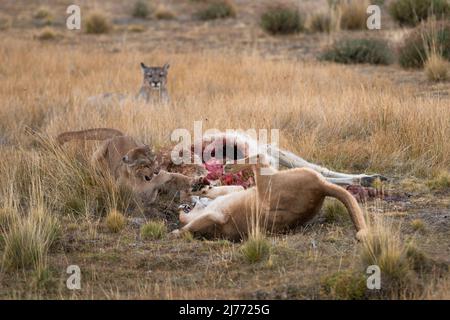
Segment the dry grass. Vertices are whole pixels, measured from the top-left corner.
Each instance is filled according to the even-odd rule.
[[[332,9],[332,13],[334,24],[334,30],[362,30],[366,29],[367,15],[366,11],[369,5],[370,5],[370,1],[366,0],[338,0],[334,7]]]
[[[450,69],[450,63],[445,59],[441,56],[437,54],[431,54],[427,59],[424,66],[427,77],[430,81],[445,81],[449,79]]]
[[[376,171],[387,174],[411,174],[419,176],[430,176],[435,172],[450,165],[450,146],[446,139],[450,134],[450,115],[446,101],[423,97],[415,97],[413,90],[406,87],[394,89],[390,81],[366,79],[341,66],[268,61],[256,56],[240,57],[228,55],[164,55],[155,54],[139,57],[137,52],[127,51],[108,55],[99,50],[57,51],[51,46],[41,47],[9,39],[4,39],[13,54],[8,65],[4,67],[6,73],[19,75],[0,79],[3,89],[0,93],[4,106],[0,111],[0,135],[10,143],[27,146],[33,142],[24,132],[24,126],[30,126],[53,136],[64,130],[106,126],[119,129],[147,142],[152,142],[157,146],[171,144],[168,138],[174,128],[193,129],[193,120],[204,119],[203,128],[256,128],[281,129],[281,146],[297,152],[307,159],[338,169],[365,171]],[[147,60],[162,62],[168,59],[172,62],[169,84],[174,103],[167,109],[154,107],[159,116],[155,118],[146,106],[127,103],[120,109],[113,105],[95,108],[86,105],[86,98],[106,91],[136,94],[140,83],[139,60]],[[49,71],[54,76],[46,81],[37,81],[32,75]],[[123,65],[121,72],[112,74],[108,71],[111,64]],[[30,85],[35,89],[24,96],[19,89]],[[339,75],[340,82],[328,82]],[[37,58],[44,63],[34,65]],[[188,72],[193,67],[197,72]],[[58,61],[52,64],[44,62]]]
[[[107,227],[110,232],[117,233],[119,232],[125,227],[126,223],[126,219],[123,214],[116,210],[111,210],[107,215],[105,221]]]
[[[26,243],[38,243],[38,258],[30,261],[39,265],[45,260],[51,243],[46,220],[36,220],[25,208],[34,208],[49,217],[61,219],[69,217],[87,229],[81,236],[104,246],[109,255],[94,256],[99,248],[77,243],[87,261],[100,261],[106,272],[120,270],[120,281],[127,281],[129,272],[136,276],[152,270],[154,277],[141,292],[133,291],[130,283],[119,291],[113,286],[124,284],[118,280],[106,288],[108,282],[99,272],[86,281],[95,288],[81,297],[224,297],[223,288],[228,285],[227,297],[252,297],[249,288],[243,294],[231,284],[239,282],[244,273],[247,285],[256,293],[258,286],[271,285],[274,275],[278,286],[305,278],[297,273],[300,267],[312,276],[316,270],[316,261],[329,254],[331,260],[319,260],[324,263],[335,264],[351,244],[340,228],[335,233],[339,249],[320,247],[327,252],[318,254],[308,252],[309,237],[321,237],[315,233],[299,233],[287,254],[276,251],[272,270],[267,271],[264,264],[247,265],[231,258],[234,250],[193,240],[175,243],[162,238],[157,248],[148,240],[145,245],[151,257],[140,258],[132,257],[138,266],[131,267],[124,262],[132,253],[129,244],[136,242],[136,234],[128,224],[119,235],[128,241],[124,247],[119,245],[118,235],[107,232],[98,236],[94,222],[114,208],[126,214],[134,202],[126,190],[118,190],[113,181],[90,167],[87,160],[92,150],[92,144],[69,144],[62,149],[54,145],[52,138],[62,131],[96,127],[113,127],[157,147],[171,145],[170,134],[176,128],[193,129],[194,120],[203,120],[203,129],[252,128],[281,129],[281,146],[299,154],[307,159],[339,170],[379,172],[389,175],[404,174],[430,178],[450,166],[450,113],[446,101],[427,97],[416,97],[413,88],[395,86],[388,80],[364,78],[343,66],[268,60],[256,55],[202,53],[181,55],[163,52],[143,52],[129,49],[113,53],[87,44],[81,44],[74,50],[52,41],[44,46],[39,41],[25,42],[7,37],[2,42],[7,50],[0,50],[0,59],[10,61],[1,68],[4,77],[0,77],[0,149],[3,157],[0,166],[0,200],[14,198],[23,216],[5,236],[8,251],[5,266],[22,265],[17,248],[26,248],[26,244],[13,239],[29,239]],[[93,108],[85,102],[89,96],[105,92],[137,93],[141,79],[139,65],[140,60],[161,64],[170,59],[169,87],[173,100],[169,107],[141,105],[128,101],[120,107],[113,103]],[[365,261],[376,260],[388,271],[403,270],[403,250],[399,238],[382,238],[366,250]],[[270,239],[254,235],[242,247],[248,247],[249,256],[261,259],[272,255]],[[29,191],[30,181],[42,181],[43,206],[37,206]],[[252,269],[271,279],[254,284]],[[179,256],[175,260],[173,253],[175,244],[181,247]],[[60,268],[65,268],[65,261],[52,261]],[[30,135],[26,127],[43,133]],[[224,269],[231,277],[221,277]],[[117,71],[111,72],[111,65],[117,66]],[[0,207],[9,208],[8,203],[1,203]],[[316,283],[309,279],[307,285],[312,286]],[[202,273],[206,264],[209,273]],[[278,276],[287,272],[286,278]],[[182,266],[190,268],[187,273]]]
[[[162,239],[167,233],[167,228],[164,222],[162,221],[152,221],[147,223],[142,226],[140,231],[142,239],[147,240],[153,240]]]

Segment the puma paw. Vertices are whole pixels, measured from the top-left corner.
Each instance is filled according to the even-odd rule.
[[[359,230],[356,234],[356,238],[357,240],[362,242],[363,241],[367,238],[368,232],[368,230],[366,229],[363,229]]]

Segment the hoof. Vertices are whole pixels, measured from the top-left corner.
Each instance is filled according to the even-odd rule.
[[[365,187],[371,187],[377,179],[383,182],[386,181],[388,181],[388,178],[378,174],[376,175],[367,176],[362,178],[361,179],[361,185]]]

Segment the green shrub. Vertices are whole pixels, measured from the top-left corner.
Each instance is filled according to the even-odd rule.
[[[349,221],[349,215],[346,208],[345,207],[342,203],[338,201],[333,199],[334,200],[327,199],[324,204],[323,208],[325,219],[327,223],[336,223],[347,221]]]
[[[86,18],[86,22],[85,26],[86,30],[86,33],[91,34],[100,34],[107,33],[110,31],[111,27],[110,23],[106,17],[103,14],[99,13],[92,13],[91,15]]]
[[[303,30],[303,26],[304,22],[297,9],[279,5],[267,8],[265,12],[261,16],[260,23],[262,28],[266,31],[272,34],[290,34],[299,32]]]
[[[358,300],[365,298],[366,288],[366,282],[365,278],[362,274],[358,274],[347,271],[340,271],[342,272],[337,272],[327,277],[322,280],[322,288],[326,295],[330,296],[334,299]]]
[[[247,262],[251,263],[255,263],[260,261],[269,256],[270,252],[271,246],[270,242],[264,236],[259,234],[258,236],[252,236],[248,238],[241,248],[240,251],[243,257]]]
[[[147,2],[143,0],[138,0],[140,1],[135,2],[132,13],[132,16],[136,18],[140,18],[144,19],[148,17],[149,16],[151,11]]]
[[[330,48],[321,55],[320,59],[328,61],[333,61],[339,63],[349,64],[354,63],[366,63],[380,65],[378,64],[385,65],[392,63],[393,57],[391,50],[385,41],[378,39],[344,39],[343,41],[337,42]]]
[[[416,28],[405,40],[399,51],[399,62],[402,67],[407,68],[422,68],[427,58],[433,51],[440,54],[445,59],[450,61],[450,22],[444,23],[427,23]]]
[[[414,26],[422,21],[427,19],[431,14],[439,18],[442,18],[450,15],[450,6],[448,0],[396,0],[391,3],[389,10],[392,17],[402,25],[410,25]]]
[[[153,240],[162,239],[167,233],[167,228],[164,222],[162,221],[153,221],[147,223],[141,227],[141,235],[142,239],[147,240]]]
[[[197,13],[197,17],[202,20],[210,20],[227,18],[236,16],[236,10],[234,6],[231,2],[227,0],[221,1],[214,1],[207,6],[206,8],[201,10]]]

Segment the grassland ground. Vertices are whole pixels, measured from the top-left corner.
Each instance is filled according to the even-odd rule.
[[[179,14],[176,20],[144,22],[123,16],[119,1],[108,1],[108,9],[115,22],[115,30],[109,34],[92,36],[65,30],[56,15],[54,29],[62,36],[48,42],[34,38],[37,28],[29,18],[36,6],[24,6],[8,0],[0,5],[4,11],[17,16],[11,29],[1,31],[0,64],[0,215],[1,298],[95,298],[106,299],[129,298],[264,298],[287,299],[362,298],[449,298],[450,228],[450,94],[449,82],[429,83],[421,71],[402,70],[397,66],[345,66],[315,61],[315,54],[336,35],[304,34],[275,38],[262,33],[251,18],[258,6],[238,2],[238,21],[191,22],[191,6],[179,1],[168,2]],[[150,207],[140,207],[88,166],[88,158],[96,143],[70,144],[61,149],[52,145],[53,138],[62,131],[101,127],[116,128],[158,148],[172,145],[170,135],[175,128],[193,129],[194,121],[202,121],[203,129],[280,129],[280,146],[311,161],[340,171],[380,173],[393,179],[385,187],[386,198],[362,205],[370,220],[381,217],[397,228],[397,234],[402,245],[413,244],[416,251],[408,278],[415,287],[393,292],[374,293],[357,286],[367,267],[361,262],[362,245],[354,240],[354,231],[349,219],[338,211],[330,215],[326,212],[307,225],[287,234],[268,236],[271,247],[268,257],[256,263],[248,263],[242,256],[240,243],[192,238],[175,239],[162,235],[155,239],[142,238],[141,227],[148,221],[165,219],[169,231],[178,226],[174,212],[177,203],[168,198]],[[59,232],[37,268],[7,268],[5,262],[11,224],[6,212],[13,212],[18,220],[31,215],[37,207],[58,220]],[[89,96],[109,92],[136,94],[141,82],[140,61],[155,66],[170,61],[169,85],[172,101],[168,107],[143,105],[130,100],[95,106],[86,103]],[[82,288],[78,292],[66,289],[66,267],[79,264],[82,274]],[[127,219],[120,232],[110,232],[104,219],[110,210],[119,210]],[[138,33],[127,32],[129,23],[145,24],[145,31]],[[379,31],[395,41],[405,30]],[[55,11],[65,7],[66,1],[55,1]],[[355,290],[349,292],[338,289],[341,282]]]

